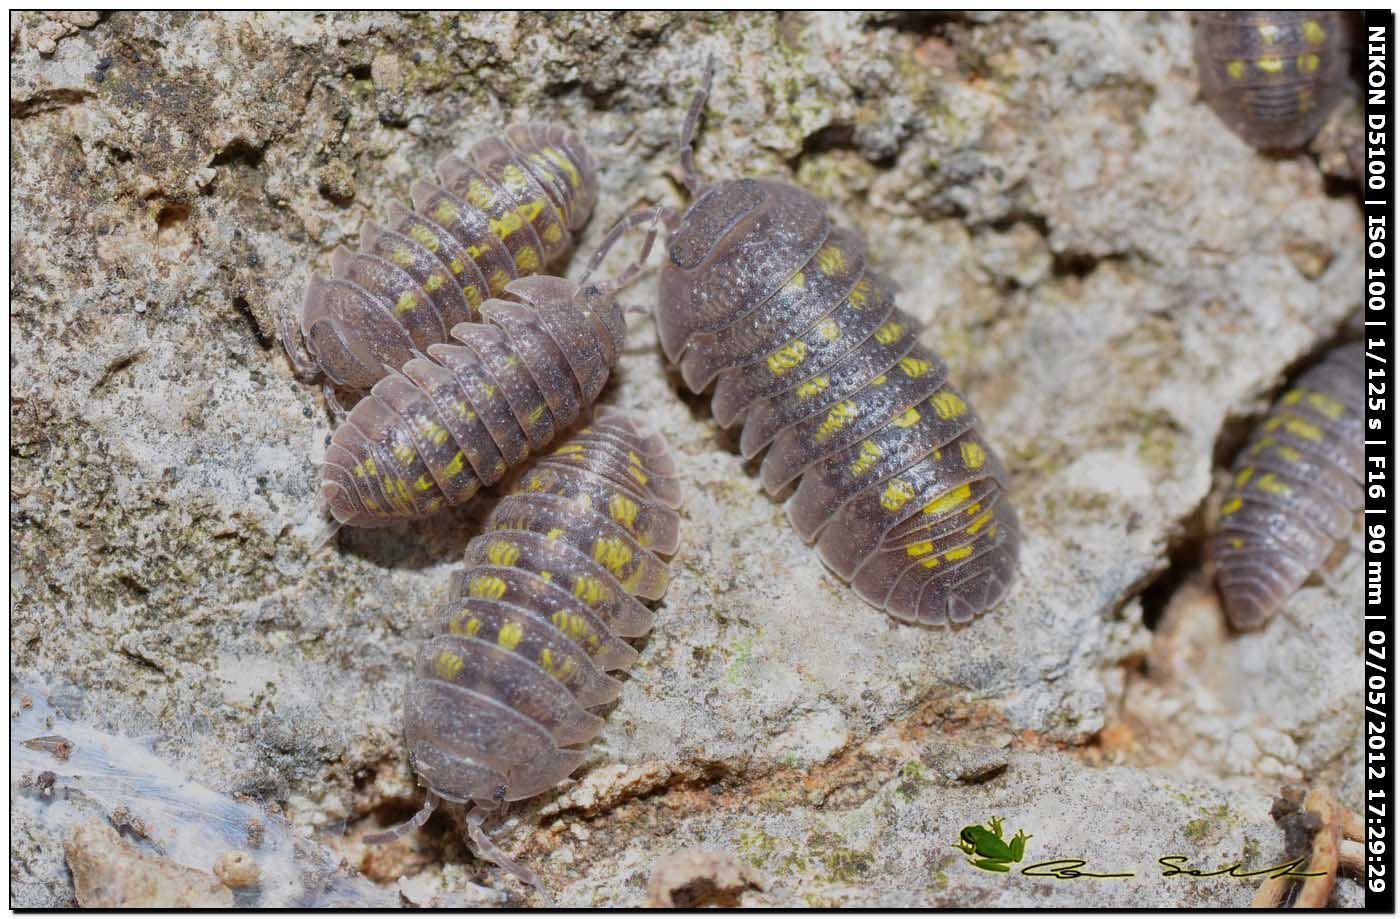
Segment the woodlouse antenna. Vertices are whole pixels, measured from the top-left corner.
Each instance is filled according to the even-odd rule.
[[[715,72],[715,62],[712,54],[707,59],[701,87],[692,101],[684,121],[679,150],[684,183],[692,198],[696,197],[704,189],[703,180],[695,168],[694,161],[693,139],[698,126],[698,122],[706,104],[710,93]]]
[[[422,827],[435,811],[441,800],[436,794],[429,792],[427,796],[423,807],[408,820],[383,832],[367,835],[362,839],[367,845],[383,845],[394,841],[409,833]]]
[[[610,231],[591,259],[579,283],[580,288],[584,285],[628,229],[640,224],[650,218],[648,233],[639,256],[615,277],[597,284],[605,293],[613,293],[627,286],[642,271],[654,245],[658,232],[658,225],[664,214],[674,210],[661,205],[648,211],[639,211],[622,217]]]

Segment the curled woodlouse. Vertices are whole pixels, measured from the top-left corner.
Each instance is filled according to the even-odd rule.
[[[331,258],[331,277],[313,276],[306,291],[298,329],[284,316],[281,329],[283,344],[296,370],[307,375],[324,374],[329,385],[361,393],[385,376],[385,367],[399,367],[430,345],[445,342],[456,323],[479,320],[479,308],[488,297],[499,296],[512,281],[538,273],[570,252],[574,235],[586,222],[597,196],[596,164],[578,135],[558,125],[521,123],[474,144],[465,158],[447,156],[436,165],[437,184],[420,180],[411,186],[412,212],[398,203],[390,208],[390,229],[369,221],[361,228],[359,252],[337,247]]]
[[[1260,628],[1354,531],[1363,502],[1363,351],[1360,342],[1334,348],[1321,363],[1303,374],[1278,401],[1235,460],[1231,485],[1224,495],[1208,550],[1231,624],[1241,630]]]
[[[652,612],[636,598],[657,599],[666,590],[670,572],[660,557],[678,550],[680,493],[668,447],[660,435],[647,433],[632,416],[600,410],[591,423],[528,470],[489,516],[483,531],[465,550],[466,569],[455,577],[448,602],[436,611],[434,635],[422,648],[405,700],[405,733],[413,766],[429,793],[425,808],[410,822],[375,839],[382,842],[421,824],[440,801],[474,804],[467,821],[477,852],[538,887],[534,874],[506,857],[480,829],[484,816],[502,803],[532,797],[558,784],[585,759],[584,745],[599,733],[604,721],[589,710],[617,699],[622,685],[605,672],[629,667],[638,654],[623,638],[642,636],[651,628]]]
[[[1321,126],[1344,92],[1352,36],[1346,13],[1335,11],[1257,11],[1203,12],[1192,13],[1195,57],[1203,98],[1232,130],[1254,147],[1267,150],[1289,150],[1305,145]]]
[[[541,275],[510,281],[501,292],[512,299],[490,299],[480,305],[481,323],[458,323],[450,333],[459,344],[434,343],[423,354],[414,352],[399,371],[389,369],[335,430],[322,466],[322,498],[339,524],[374,526],[420,517],[464,502],[567,429],[599,395],[624,343],[627,323],[616,293],[641,270],[657,233],[653,224],[639,258],[614,280],[576,283]],[[592,259],[590,274],[627,225],[620,224]]]
[[[711,409],[721,425],[743,424],[740,446],[746,458],[768,449],[760,470],[764,485],[774,495],[801,479],[785,510],[801,537],[816,544],[822,560],[864,599],[899,619],[927,624],[963,623],[998,602],[1009,588],[1018,562],[1018,518],[1004,492],[1005,477],[996,455],[976,430],[976,418],[936,355],[917,343],[916,322],[894,305],[892,287],[869,266],[865,244],[855,232],[831,225],[824,202],[804,190],[779,181],[747,178],[704,186],[694,168],[690,142],[713,76],[708,66],[704,85],[688,112],[681,144],[682,167],[693,202],[685,212],[666,214],[670,234],[656,317],[663,349],[695,393],[715,382]]]

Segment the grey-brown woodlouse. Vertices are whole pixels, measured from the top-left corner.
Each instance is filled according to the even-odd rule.
[[[1352,31],[1346,13],[1335,11],[1232,11],[1192,13],[1195,56],[1203,98],[1232,130],[1254,147],[1266,150],[1285,150],[1299,148],[1312,138],[1343,94],[1348,65]]]
[[[1364,355],[1360,342],[1336,347],[1320,364],[1303,374],[1275,405],[1234,462],[1234,478],[1224,497],[1208,548],[1231,625],[1244,630],[1262,627],[1303,583],[1326,562],[1333,551],[1353,533],[1363,502]]]
[[[995,453],[976,430],[976,417],[961,394],[948,383],[944,362],[916,341],[918,326],[895,303],[891,285],[871,271],[860,235],[830,224],[823,201],[795,186],[775,180],[739,179],[704,187],[694,168],[691,141],[714,71],[707,66],[705,84],[688,112],[681,144],[682,167],[693,202],[683,214],[668,213],[669,257],[661,273],[657,322],[663,349],[692,391],[700,392],[714,381],[713,416],[725,427],[742,421],[741,450],[749,458],[768,448],[760,470],[765,487],[773,495],[801,479],[785,510],[801,537],[816,544],[822,560],[869,602],[901,620],[926,624],[964,623],[1002,600],[1017,568],[1020,538],[1017,517],[1004,492],[1005,475]]]
[[[305,295],[298,332],[286,316],[281,329],[283,343],[296,371],[309,377],[322,372],[330,384],[350,392],[363,392],[385,376],[385,367],[401,367],[419,351],[448,340],[449,331],[460,322],[479,321],[479,308],[488,297],[499,296],[512,281],[539,272],[571,251],[574,234],[586,223],[597,196],[596,163],[578,135],[556,124],[516,124],[475,144],[464,159],[448,155],[436,167],[438,184],[416,181],[410,190],[414,211],[395,203],[389,214],[392,230],[368,221],[361,230],[359,252],[338,248],[331,257],[331,278],[313,276]]]
[[[617,699],[622,685],[605,671],[629,668],[638,653],[621,638],[642,636],[651,628],[652,614],[637,598],[660,599],[668,584],[669,570],[659,555],[672,555],[678,549],[680,492],[666,441],[626,415],[600,410],[590,425],[533,465],[488,517],[483,532],[465,549],[466,570],[455,578],[449,601],[436,612],[434,635],[422,648],[405,700],[405,733],[413,766],[429,793],[424,809],[407,824],[371,840],[381,842],[421,825],[440,801],[475,804],[466,821],[477,852],[539,888],[538,878],[500,851],[480,828],[485,816],[504,802],[530,798],[558,784],[585,759],[584,745],[599,733],[604,721],[588,710]]]
[[[480,306],[481,322],[455,324],[450,333],[459,344],[434,343],[379,380],[336,429],[322,465],[322,499],[339,524],[373,527],[420,517],[463,503],[569,428],[600,393],[623,346],[627,327],[616,293],[641,270],[657,233],[653,224],[639,258],[615,280],[578,284],[542,274],[509,282],[501,293],[513,299],[489,299]],[[627,225],[620,223],[593,258],[590,273]]]

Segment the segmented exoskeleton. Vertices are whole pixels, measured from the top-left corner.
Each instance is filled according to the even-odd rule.
[[[657,232],[653,224],[640,257],[615,280],[577,283],[541,275],[511,281],[502,292],[512,300],[490,298],[480,306],[481,323],[458,323],[450,331],[457,344],[434,343],[379,380],[336,429],[322,466],[322,498],[337,522],[354,526],[377,526],[420,517],[463,503],[569,428],[601,392],[627,335],[624,310],[615,296],[642,268]],[[590,274],[626,226],[619,225],[593,258]]]
[[[1234,462],[1234,479],[1223,498],[1208,549],[1230,621],[1236,629],[1261,628],[1308,578],[1322,567],[1336,547],[1352,535],[1363,503],[1364,423],[1363,349],[1359,342],[1334,348],[1322,363],[1303,374],[1278,401]]]
[[[622,685],[605,671],[629,668],[638,653],[621,638],[643,636],[651,627],[652,613],[635,598],[661,598],[670,575],[660,556],[678,550],[680,493],[667,443],[628,416],[600,410],[590,425],[533,465],[487,518],[484,531],[467,546],[465,572],[455,578],[448,602],[437,610],[433,635],[422,648],[405,700],[405,733],[413,766],[429,793],[425,808],[411,822],[376,839],[382,841],[421,824],[440,801],[475,804],[467,823],[479,853],[538,887],[534,874],[506,857],[480,830],[483,816],[503,803],[532,797],[558,784],[585,759],[585,745],[601,731],[603,720],[588,710],[616,700]]]
[[[363,392],[386,375],[385,367],[399,367],[430,345],[445,342],[456,323],[480,320],[479,309],[487,298],[501,295],[512,281],[538,273],[570,252],[575,234],[586,222],[597,197],[595,161],[576,134],[557,125],[513,125],[473,146],[464,160],[450,155],[436,165],[438,184],[420,181],[411,185],[413,212],[395,203],[389,215],[391,230],[370,221],[361,228],[359,252],[337,248],[331,257],[331,278],[313,275],[306,292],[300,320],[301,347],[289,317],[283,318],[282,339],[295,368],[305,374],[324,373],[329,384],[350,392]],[[334,394],[328,389],[328,399],[337,407]]]
[[[1343,11],[1260,11],[1200,12],[1192,14],[1196,63],[1203,97],[1228,126],[1253,147],[1268,150],[1286,150],[1304,146],[1320,128],[1343,93],[1349,64],[1351,27]]]
[[[669,257],[662,271],[657,319],[663,349],[694,392],[716,381],[711,409],[725,426],[743,422],[740,447],[746,458],[768,449],[760,471],[765,486],[774,495],[801,479],[785,510],[792,524],[836,574],[851,582],[860,596],[899,619],[927,624],[964,623],[1002,599],[1013,578],[1019,552],[1019,526],[1004,490],[1005,475],[995,453],[976,430],[976,417],[934,353],[917,343],[917,323],[894,305],[893,288],[869,266],[865,244],[856,233],[830,224],[824,202],[796,186],[773,180],[740,179],[703,187],[694,169],[690,141],[713,75],[708,67],[704,86],[687,115],[680,152],[686,183],[695,200],[683,214],[669,213]]]

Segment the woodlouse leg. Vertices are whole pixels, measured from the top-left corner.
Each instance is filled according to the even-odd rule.
[[[283,313],[278,319],[279,334],[284,350],[295,375],[304,382],[313,382],[320,373],[319,365],[306,347],[302,336],[289,314]]]
[[[349,412],[342,402],[333,384],[328,380],[323,382],[323,397],[327,406],[331,413],[334,421],[338,425],[344,422],[348,416]]]
[[[380,833],[366,835],[362,840],[369,845],[380,845],[390,843],[406,834],[422,827],[432,815],[441,801],[436,794],[429,792],[426,798],[424,806],[410,819],[398,825]]]
[[[714,57],[710,56],[707,60],[701,87],[692,101],[684,121],[679,150],[684,183],[692,198],[696,197],[704,187],[703,182],[694,165],[693,139],[698,125],[699,118],[707,102],[715,72]]]
[[[484,809],[480,803],[476,803],[465,817],[468,835],[477,856],[493,863],[512,874],[537,891],[546,906],[552,906],[552,900],[542,882],[534,872],[511,858],[491,840],[482,827],[485,820],[495,809]]]

